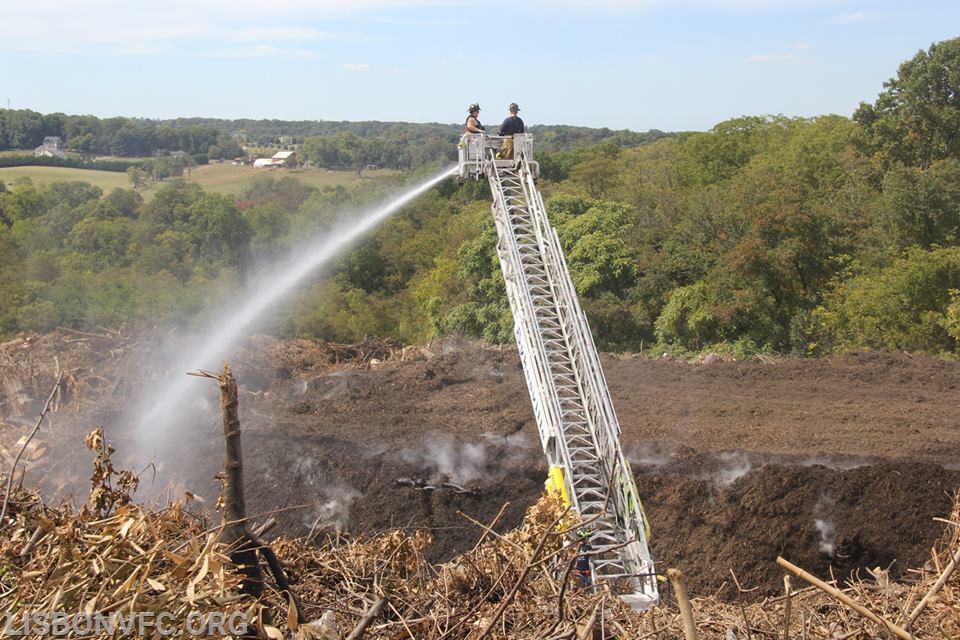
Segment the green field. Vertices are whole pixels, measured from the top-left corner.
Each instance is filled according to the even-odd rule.
[[[192,168],[188,177],[185,172],[184,177],[201,185],[206,191],[236,196],[255,176],[270,175],[278,179],[291,176],[310,186],[317,187],[342,185],[350,187],[364,181],[397,174],[392,170],[364,171],[361,179],[352,171],[333,171],[315,168],[273,169],[234,165],[230,163],[215,163]],[[58,167],[22,166],[0,168],[0,179],[10,188],[17,178],[28,177],[37,185],[73,180],[86,182],[99,187],[106,193],[117,187],[129,189],[133,186],[125,173]],[[163,183],[151,183],[145,188],[138,190],[149,201]]]

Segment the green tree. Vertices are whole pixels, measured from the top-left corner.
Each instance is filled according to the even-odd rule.
[[[140,208],[143,206],[144,200],[142,196],[135,191],[121,188],[116,188],[96,203],[95,215],[102,218],[108,218],[123,217],[131,219],[138,219]]]
[[[0,142],[5,148],[22,149],[33,149],[41,144],[46,134],[44,128],[44,120],[42,114],[28,109],[20,110],[0,110],[0,131],[2,135]]]
[[[219,194],[204,194],[188,209],[188,220],[185,228],[194,246],[196,256],[219,266],[238,266],[247,253],[250,230],[249,226],[231,197]]]
[[[190,207],[204,195],[203,189],[197,184],[178,179],[164,184],[155,194],[152,200],[143,207],[141,217],[149,231],[156,233],[171,229],[182,230],[190,218]]]
[[[576,289],[584,297],[607,291],[621,298],[634,283],[637,275],[637,251],[631,240],[635,212],[626,205],[604,201],[589,201],[573,199],[558,199],[549,201],[548,209],[558,221],[558,234],[563,245]]]
[[[960,37],[932,44],[927,51],[920,51],[911,59],[900,65],[897,76],[884,83],[884,90],[873,104],[861,103],[853,118],[863,126],[867,136],[867,150],[890,162],[899,162],[912,166],[928,167],[933,161],[949,158],[960,159]]]
[[[16,181],[12,188],[3,197],[3,207],[5,217],[12,221],[23,220],[39,217],[49,209],[52,204],[49,192],[44,192],[37,188],[29,178],[24,178]]]
[[[132,223],[129,219],[121,217],[106,219],[91,217],[77,223],[66,238],[66,248],[77,253],[89,257],[91,266],[98,270],[108,266],[122,266],[129,263],[128,250],[132,236]]]
[[[906,248],[914,246],[928,248],[934,245],[955,245],[958,241],[958,228],[960,224],[960,160],[949,159],[936,161],[926,170],[913,167],[895,166],[885,176],[881,198],[879,199],[875,221],[880,237],[890,252],[896,254]]]
[[[130,166],[126,172],[128,177],[132,185],[135,189],[143,188],[147,183],[149,175],[146,170],[139,167]]]
[[[583,185],[589,197],[595,199],[609,198],[614,187],[619,181],[619,172],[616,159],[602,154],[596,154],[578,163],[571,168],[569,174],[572,179]]]
[[[913,248],[886,268],[858,275],[841,282],[813,312],[813,347],[822,351],[843,351],[860,348],[874,348],[939,352],[956,352],[957,342],[950,332],[956,329],[951,316],[951,305],[956,305],[956,295],[951,292],[960,288],[960,247],[928,249]]]
[[[250,230],[250,253],[255,260],[264,259],[271,259],[279,256],[288,246],[291,216],[273,201],[267,201],[244,210],[242,215]]]

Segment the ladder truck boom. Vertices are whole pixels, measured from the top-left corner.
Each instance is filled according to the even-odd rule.
[[[515,134],[513,159],[497,159],[503,137],[465,133],[460,142],[459,180],[487,178],[493,198],[492,209],[498,236],[497,250],[513,317],[516,341],[542,445],[553,476],[562,475],[565,499],[578,512],[589,534],[592,585],[607,585],[634,608],[642,611],[660,602],[655,570],[648,546],[649,530],[630,467],[620,447],[620,429],[590,329],[581,307],[555,230],[550,226],[545,207],[535,182],[540,167],[532,158],[532,135]]]

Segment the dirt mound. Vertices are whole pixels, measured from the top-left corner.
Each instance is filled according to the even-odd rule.
[[[693,594],[731,593],[732,574],[756,596],[780,592],[782,571],[774,563],[778,554],[822,576],[888,566],[895,577],[925,560],[942,527],[933,519],[948,514],[953,493],[960,485],[960,439],[955,410],[960,364],[900,353],[860,353],[820,360],[769,359],[745,362],[690,362],[634,356],[604,356],[603,364],[622,429],[622,439],[653,527],[652,550],[662,566],[683,568]],[[278,512],[282,532],[301,534],[339,526],[354,531],[377,531],[396,526],[430,529],[436,541],[426,558],[438,562],[475,543],[477,530],[463,514],[486,523],[509,501],[498,529],[514,527],[540,493],[546,469],[516,350],[453,340],[421,347],[371,343],[358,347],[256,337],[244,344],[231,363],[241,386],[240,407],[250,512]],[[122,409],[150,373],[151,352],[164,342],[163,338],[63,333],[0,346],[0,415],[8,457],[50,389],[55,361],[69,366],[68,397],[39,436],[42,449],[29,468],[27,479],[82,495],[89,474],[80,439],[89,428],[100,423],[121,454],[128,448],[129,425],[122,424]],[[213,503],[223,448],[216,414],[200,415],[173,455],[158,461],[154,489],[170,480]],[[119,462],[142,470],[146,460]]]

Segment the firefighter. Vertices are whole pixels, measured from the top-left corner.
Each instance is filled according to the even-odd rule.
[[[520,109],[516,102],[509,104],[508,110],[510,114],[502,123],[499,130],[499,135],[507,137],[503,141],[503,145],[498,157],[502,159],[513,159],[514,153],[514,144],[513,135],[525,132],[524,121],[517,115]]]
[[[578,532],[579,545],[578,543],[578,556],[575,561],[574,570],[577,587],[584,589],[592,585],[590,554],[592,547],[590,543],[590,531],[583,529]]]
[[[481,109],[478,103],[472,103],[468,109],[469,115],[465,122],[464,127],[465,133],[485,133],[485,129],[479,121],[479,113]]]

